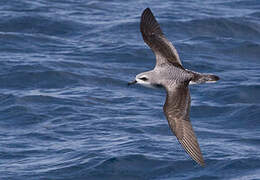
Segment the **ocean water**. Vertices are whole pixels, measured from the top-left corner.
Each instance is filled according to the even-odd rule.
[[[0,179],[7,180],[59,180],[63,179],[82,180],[124,180],[217,179],[234,179],[252,180],[260,179],[260,0],[208,0],[200,1],[190,0],[180,1],[138,0],[126,1],[114,0],[110,1],[100,0],[93,1],[81,0],[11,0],[9,1],[0,1],[0,71]],[[138,86],[127,87],[127,82],[133,80],[136,74],[153,68],[155,61],[153,53],[143,41],[139,29],[140,15],[147,6],[151,8],[168,39],[175,45],[185,68],[204,73],[214,73],[222,79],[215,84],[204,84],[190,87],[192,100],[190,117],[200,145],[206,164],[204,168],[196,164],[183,150],[170,130],[162,109],[165,99],[165,90],[156,90]]]

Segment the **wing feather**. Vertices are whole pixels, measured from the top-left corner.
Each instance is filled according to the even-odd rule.
[[[145,43],[152,49],[156,56],[156,65],[159,65],[165,63],[170,63],[176,66],[177,67],[183,68],[178,54],[174,46],[167,39],[164,35],[157,21],[149,8],[148,8],[143,11],[141,18],[140,29]]]
[[[190,96],[189,89],[187,85],[182,84],[169,89],[168,87],[167,91],[167,95],[166,100],[164,107],[164,112],[167,118],[170,127],[173,132],[176,136],[178,140],[187,153],[191,156],[190,157],[202,166],[204,166],[205,165],[201,151],[195,134],[192,127],[191,123],[189,119],[190,105]]]

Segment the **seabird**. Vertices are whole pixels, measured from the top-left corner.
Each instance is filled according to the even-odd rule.
[[[172,43],[168,41],[161,29],[153,14],[149,8],[148,8],[143,11],[141,18],[140,29],[144,42],[151,48],[155,55],[156,59],[156,64],[153,70],[141,73],[136,76],[134,81],[128,83],[128,85],[137,83],[146,86],[156,87],[161,86],[165,88],[167,93],[165,103],[163,109],[169,125],[172,131],[184,149],[190,156],[190,157],[203,167],[205,164],[197,139],[191,124],[189,115],[190,111],[190,106],[191,100],[189,90],[189,84],[211,83],[219,80],[218,76],[210,74],[204,74],[185,69],[182,64],[175,48]]]

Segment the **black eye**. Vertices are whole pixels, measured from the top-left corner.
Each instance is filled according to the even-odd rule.
[[[145,77],[141,77],[140,79],[144,81],[145,81],[149,80]]]

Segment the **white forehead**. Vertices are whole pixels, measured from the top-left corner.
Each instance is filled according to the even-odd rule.
[[[137,78],[146,77],[148,78],[150,76],[150,72],[144,72],[139,74],[135,77]]]

